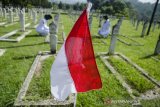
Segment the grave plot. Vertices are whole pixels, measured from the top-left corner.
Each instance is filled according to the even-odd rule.
[[[129,37],[124,35],[119,35],[117,38],[118,41],[126,45],[131,46],[143,46],[145,45],[138,42],[132,38]]]
[[[50,92],[50,69],[52,64],[55,57],[56,56],[52,54],[52,55],[48,52],[39,52],[39,53],[36,57],[25,80],[23,84],[15,101],[14,106],[55,106],[53,107],[60,106],[65,106],[63,107],[69,106],[73,106],[74,104],[75,99],[75,95],[73,94],[69,96],[67,100],[63,101],[56,101],[52,96]]]
[[[4,26],[2,25],[6,24],[6,22],[2,22],[1,21],[0,26]]]
[[[160,55],[156,55],[158,56],[154,56],[151,58],[158,62],[160,62]]]
[[[147,72],[140,67],[125,56],[123,54],[117,53],[112,56],[108,56],[108,54],[106,53],[99,53],[100,58],[105,65],[113,74],[116,78],[127,91],[129,94],[133,99],[144,100],[153,100],[157,98],[159,99],[160,97],[160,85],[159,81],[156,80],[147,74]]]
[[[13,42],[18,42],[25,38],[25,36],[27,36],[30,32],[31,34],[32,30],[27,30],[24,32],[20,32],[20,30],[18,29],[16,30],[15,30],[4,35],[0,37],[0,41]],[[30,26],[30,23],[29,23],[25,25],[26,28]]]
[[[0,27],[0,31],[1,33],[0,37],[4,35],[17,29],[20,27],[18,23],[14,25],[6,28],[2,27]]]
[[[3,49],[0,49],[0,56],[2,56],[5,52],[7,50]]]
[[[1,26],[6,27],[7,27],[17,24],[17,22],[12,22],[14,23],[6,23],[3,25]]]
[[[0,31],[1,33],[0,37],[8,33],[18,29],[20,28],[20,24],[18,23],[12,26],[6,27],[8,28],[0,27]],[[26,26],[29,22],[30,24],[30,20],[27,20],[26,22]]]
[[[6,22],[1,22],[0,25],[0,27],[7,27],[17,24],[17,21],[10,23],[9,23],[5,21]]]

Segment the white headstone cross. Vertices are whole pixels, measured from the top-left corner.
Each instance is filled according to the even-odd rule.
[[[12,9],[9,9],[9,16],[8,21],[9,23],[13,23],[13,13]]]
[[[58,33],[59,24],[59,20],[60,14],[56,14],[54,17],[54,21],[57,26],[57,31]]]
[[[20,23],[21,29],[21,31],[25,31],[25,9],[22,9],[19,14]]]
[[[3,11],[1,7],[0,10],[0,17],[3,17]]]
[[[57,36],[58,28],[57,24],[53,21],[49,26],[50,34],[50,43],[51,53],[54,54],[55,54],[57,49],[57,45],[58,37]]]
[[[33,19],[32,9],[31,11],[31,9],[28,9],[28,19]]]
[[[44,13],[43,9],[40,9],[41,16],[40,14],[41,18],[45,17],[44,16],[43,12]]]
[[[15,9],[15,17],[18,17],[18,9]]]
[[[37,22],[37,11],[33,10],[33,23],[36,24]]]
[[[7,16],[6,10],[7,9],[3,8],[3,17],[6,18]]]

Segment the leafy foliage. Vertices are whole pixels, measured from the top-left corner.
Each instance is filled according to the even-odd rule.
[[[147,3],[142,3],[137,0],[129,0],[128,4],[129,2],[135,10],[138,16],[138,17],[142,17],[143,18],[144,17],[149,19],[151,17],[154,7],[155,4]],[[157,10],[155,15],[155,19],[158,20],[160,17],[160,4],[158,4]]]

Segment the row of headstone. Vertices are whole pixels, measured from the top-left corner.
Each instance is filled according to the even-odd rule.
[[[147,26],[147,20],[146,19],[144,20],[140,19],[140,18],[135,21],[136,20],[132,18],[131,21],[134,27],[136,25],[136,30],[138,30],[140,22],[142,22],[143,29],[142,30],[141,36],[143,37],[145,34],[145,33]],[[154,22],[152,24],[152,32],[154,32],[156,28],[157,24],[158,25],[158,29],[160,29],[160,23],[158,23],[155,19]],[[135,23],[136,23],[137,24],[135,24]]]
[[[3,19],[7,19],[7,22],[11,23],[15,20],[13,19],[18,17],[21,10],[22,9],[16,8],[0,8],[0,17]],[[41,18],[44,17],[44,14],[51,14],[52,12],[52,10],[50,9],[34,8],[32,9],[26,9],[24,10],[28,10],[28,18],[30,19],[34,19],[34,18],[38,12],[38,14],[41,14],[39,15]]]
[[[20,10],[19,11],[18,16],[19,14],[19,19],[20,23],[21,31],[25,31],[25,9],[24,8]],[[9,22],[12,23],[13,23],[13,13],[12,9],[9,10],[9,14],[10,18],[9,16]],[[36,23],[37,17],[36,16],[36,12],[35,12],[34,16],[33,20],[34,18],[33,22]]]
[[[137,27],[134,29],[138,30],[138,29],[141,21],[143,27],[142,28],[141,37],[144,37],[146,33],[146,31],[148,27],[148,21],[146,20],[141,20],[139,17],[136,21],[136,18],[131,18],[131,24],[135,27]]]

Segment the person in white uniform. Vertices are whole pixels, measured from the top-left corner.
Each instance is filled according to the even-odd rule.
[[[46,15],[45,14],[44,19],[41,19],[38,26],[37,25],[36,31],[42,36],[47,36],[49,33],[49,27],[47,25],[47,21],[53,18],[52,17],[51,15]]]
[[[108,18],[108,16],[104,16],[105,21],[106,20],[103,24],[103,25],[99,31],[98,34],[103,37],[106,38],[110,33],[110,22]]]

